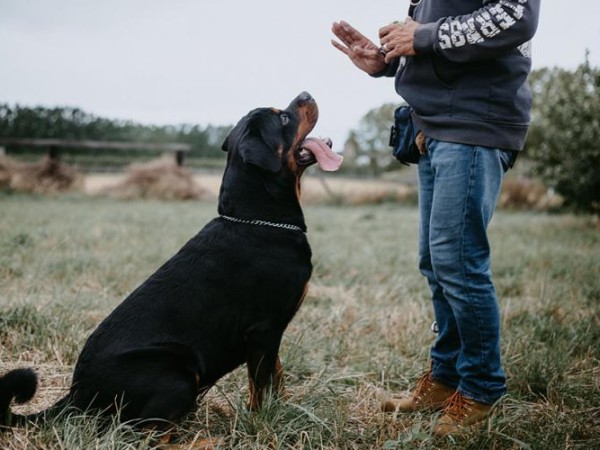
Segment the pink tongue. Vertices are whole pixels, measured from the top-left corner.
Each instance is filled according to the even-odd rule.
[[[325,141],[317,138],[310,137],[305,139],[301,145],[301,147],[306,149],[313,153],[317,161],[320,168],[325,171],[337,171],[340,167],[343,160],[342,156],[332,151],[332,149],[327,145]]]

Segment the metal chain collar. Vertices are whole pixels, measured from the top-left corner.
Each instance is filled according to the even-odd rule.
[[[246,220],[233,217],[222,215],[220,217],[227,220],[232,222],[248,224],[255,225],[268,226],[278,228],[286,229],[296,231],[303,231],[303,229],[298,226],[290,224],[275,223],[261,220]]]

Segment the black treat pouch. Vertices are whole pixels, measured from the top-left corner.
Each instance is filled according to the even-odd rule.
[[[411,108],[408,106],[399,106],[394,113],[394,125],[391,127],[389,145],[394,149],[392,151],[395,158],[405,165],[414,164],[418,163],[420,158],[420,154],[415,141],[419,130],[412,121],[411,114]]]

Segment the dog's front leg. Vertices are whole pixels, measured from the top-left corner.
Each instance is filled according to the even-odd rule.
[[[247,362],[249,381],[249,409],[252,411],[258,410],[262,403],[266,391],[271,388],[274,393],[281,395],[283,392],[283,371],[278,354],[279,341],[278,339],[276,345],[267,350],[259,349],[250,349]]]

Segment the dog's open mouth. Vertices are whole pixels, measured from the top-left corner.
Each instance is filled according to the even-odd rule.
[[[304,167],[317,163],[322,170],[327,171],[337,171],[340,167],[343,160],[342,156],[332,151],[332,142],[330,138],[320,139],[309,137],[300,144],[298,151],[298,164]]]

